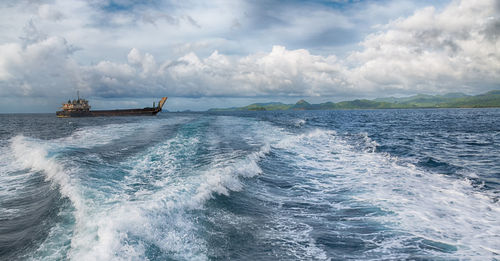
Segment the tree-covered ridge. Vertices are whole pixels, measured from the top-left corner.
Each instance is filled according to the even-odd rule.
[[[461,93],[451,93],[443,95],[428,95],[420,94],[408,97],[398,98],[393,97],[383,98],[379,98],[372,100],[362,99],[358,99],[350,101],[344,101],[336,103],[328,102],[317,104],[311,104],[303,99],[294,104],[286,104],[278,102],[262,103],[255,103],[243,107],[221,108],[211,109],[208,111],[262,111],[266,110],[270,111],[275,110],[323,110],[346,109],[393,109],[416,108],[473,108],[496,107],[500,107],[500,90],[495,90],[483,94],[472,96]]]

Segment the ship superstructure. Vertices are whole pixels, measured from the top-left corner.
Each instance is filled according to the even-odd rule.
[[[73,101],[69,100],[68,101],[67,103],[63,103],[61,109],[64,111],[82,111],[80,112],[90,111],[91,106],[89,105],[88,100],[84,99],[81,99],[78,94],[78,99],[74,99]]]

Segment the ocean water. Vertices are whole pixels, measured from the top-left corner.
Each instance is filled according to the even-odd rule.
[[[163,113],[155,117],[128,117],[59,119],[52,114],[36,114],[0,115],[0,260],[389,260],[500,260],[500,109],[423,109],[419,110],[385,110],[203,113]]]

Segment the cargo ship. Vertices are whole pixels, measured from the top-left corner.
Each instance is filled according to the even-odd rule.
[[[149,107],[134,109],[127,109],[105,110],[91,110],[88,100],[79,97],[78,94],[78,99],[70,100],[66,103],[62,103],[61,111],[56,111],[56,116],[65,118],[70,117],[89,117],[112,116],[151,116],[155,115],[162,110],[162,108],[168,97],[162,97],[157,106],[156,107],[153,101],[153,107]]]

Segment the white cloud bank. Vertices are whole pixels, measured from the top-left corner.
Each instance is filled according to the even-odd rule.
[[[31,22],[26,28],[27,34],[22,43],[8,43],[0,45],[0,96],[14,96],[36,97],[41,96],[71,96],[77,88],[88,96],[107,97],[148,97],[165,95],[184,97],[213,96],[237,97],[280,96],[376,96],[422,92],[437,93],[460,91],[476,93],[500,87],[500,8],[495,0],[465,1],[453,1],[440,12],[431,7],[417,10],[412,16],[395,20],[381,27],[381,31],[367,36],[361,43],[360,51],[353,52],[345,59],[339,59],[333,55],[329,56],[314,55],[305,49],[289,50],[282,46],[274,46],[270,52],[261,52],[242,57],[221,54],[216,51],[204,59],[191,52],[179,58],[160,62],[151,54],[132,48],[127,56],[127,62],[122,63],[104,60],[91,65],[79,65],[73,54],[76,49],[61,37],[50,37],[40,33]],[[42,6],[39,10],[40,16],[53,20],[62,20],[65,16],[48,6]]]
[[[362,42],[363,50],[352,54],[348,60],[356,65],[350,73],[358,86],[368,86],[373,89],[383,89],[421,91],[481,91],[500,87],[500,9],[496,0],[483,0],[481,1],[454,1],[441,12],[437,12],[432,6],[416,11],[414,15],[404,19],[399,19],[385,26],[386,31],[370,35]]]

